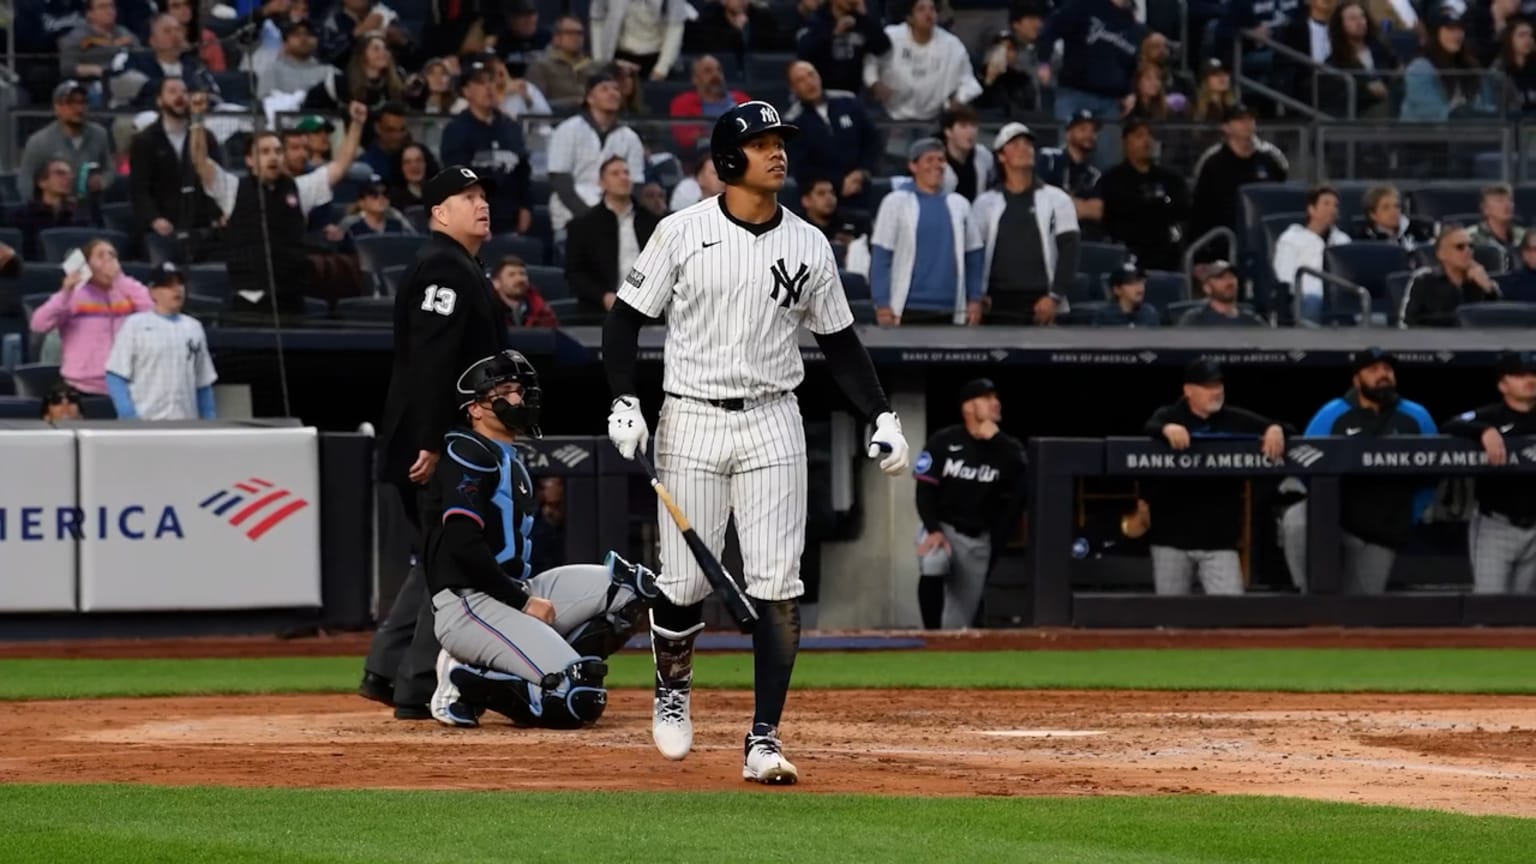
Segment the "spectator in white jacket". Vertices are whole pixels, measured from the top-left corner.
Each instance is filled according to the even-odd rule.
[[[687,0],[595,0],[590,9],[592,57],[599,65],[606,65],[615,60],[628,61],[638,67],[639,74],[654,80],[664,80],[681,52],[685,23],[697,17],[697,13]]]
[[[1302,299],[1302,316],[1308,320],[1319,321],[1324,307],[1324,287],[1322,281],[1313,276],[1298,276],[1298,270],[1304,267],[1322,271],[1326,247],[1350,243],[1349,237],[1337,227],[1339,208],[1339,194],[1331,187],[1324,185],[1309,189],[1306,200],[1306,224],[1292,224],[1276,240],[1273,267],[1277,282],[1291,286],[1293,292],[1300,292]]]
[[[865,57],[864,81],[891,119],[934,121],[946,107],[970,103],[984,91],[974,75],[968,52],[956,36],[937,26],[937,13],[933,0],[914,0],[905,23],[887,26],[885,32],[893,48],[879,56]]]
[[[980,324],[982,315],[982,286],[979,265],[983,246],[965,198],[942,189],[946,161],[944,143],[930,137],[913,143],[908,153],[912,185],[892,191],[881,200],[871,236],[870,288],[879,325],[928,324]]]

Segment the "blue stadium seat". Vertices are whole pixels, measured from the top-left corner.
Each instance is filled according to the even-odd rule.
[[[797,58],[793,53],[754,53],[747,56],[746,81],[750,84],[762,83],[781,84],[787,80],[787,66]],[[752,95],[758,99],[758,93],[753,90]]]
[[[36,420],[41,416],[42,402],[39,398],[13,396],[0,397],[0,419],[21,420]]]
[[[146,286],[150,284],[155,265],[142,261],[121,261],[120,263],[124,274]]]
[[[850,300],[850,307],[855,323],[860,324],[875,324],[877,320],[873,301],[867,300]]]
[[[0,397],[10,397],[15,396],[15,387],[14,380],[9,373],[0,373]]]
[[[1515,200],[1517,215],[1516,221],[1524,226],[1536,221],[1536,185],[1530,184],[1525,184],[1515,188]]]
[[[552,299],[546,298],[546,303],[557,322],[561,322],[574,319],[579,313],[579,299],[572,297],[563,297]]]
[[[253,94],[249,73],[236,70],[229,71],[213,73],[214,80],[218,87],[223,100],[240,104],[249,104]]]
[[[39,234],[39,244],[45,261],[56,263],[62,263],[70,250],[81,247],[86,243],[96,239],[110,240],[121,255],[130,247],[128,237],[120,232],[108,229],[90,228],[51,228],[42,230]]]
[[[359,237],[354,240],[361,270],[366,273],[378,274],[388,267],[413,264],[420,248],[428,238],[418,235],[396,234],[381,234]]]
[[[180,264],[186,263],[186,254],[180,240],[173,236],[167,237],[152,232],[142,235],[144,252],[151,263],[157,265],[168,261]]]
[[[194,264],[185,268],[189,293],[215,299],[221,302],[227,301],[231,293],[230,277],[226,265],[222,262]]]
[[[137,233],[136,219],[130,203],[106,203],[101,206],[100,210],[104,227],[132,236]],[[121,254],[135,254],[138,249],[126,250],[119,250]]]
[[[228,305],[228,298],[207,296],[191,293],[187,294],[184,304],[184,310],[186,314],[198,320],[205,325],[215,325]]]
[[[419,233],[425,234],[429,233],[429,216],[426,210],[423,206],[419,205],[405,208],[402,213]]]
[[[1381,184],[1370,181],[1332,181],[1328,183],[1339,193],[1340,215],[1339,222],[1341,229],[1355,219],[1365,215],[1363,200],[1366,191]]]
[[[1306,209],[1306,187],[1300,184],[1278,183],[1258,183],[1241,186],[1239,192],[1245,225],[1251,230],[1261,225],[1263,216],[1280,213],[1304,213]]]
[[[1261,259],[1272,264],[1276,246],[1279,236],[1293,224],[1305,224],[1306,217],[1304,212],[1284,212],[1264,215],[1261,219],[1263,234],[1263,244],[1252,251]],[[1272,265],[1267,271],[1272,272]]]
[[[545,300],[564,299],[572,297],[564,272],[561,268],[542,265],[528,265],[527,270],[530,284],[537,288]]]
[[[532,223],[529,234],[553,242],[554,234],[548,204],[538,204],[532,207]]]
[[[1395,243],[1383,241],[1362,241],[1329,248],[1325,251],[1323,270],[1364,288],[1371,293],[1373,313],[1389,315],[1391,298],[1387,280],[1391,274],[1402,271],[1409,263],[1405,251]],[[1350,299],[1336,298],[1347,307],[1334,311],[1354,314],[1355,307]],[[1326,292],[1332,297],[1333,292]]]
[[[679,94],[693,90],[693,85],[688,81],[669,81],[647,82],[643,90],[643,97],[647,108],[652,115],[663,117],[669,117],[671,113],[671,102]],[[708,121],[699,121],[707,125]]]
[[[535,202],[547,202],[551,193],[551,188],[547,179],[530,179],[529,184],[529,200]]]
[[[1395,327],[1400,325],[1401,321],[1400,317],[1407,286],[1413,277],[1414,271],[1399,271],[1388,275],[1386,280],[1387,292],[1390,305],[1386,311],[1389,325]]]
[[[1504,300],[1518,302],[1536,302],[1536,283],[1524,274],[1516,272],[1507,272],[1496,275],[1494,279],[1499,285],[1501,296]]]
[[[1474,244],[1473,249],[1474,258],[1491,276],[1504,273],[1511,269],[1511,262],[1507,253],[1503,247],[1487,244]]]
[[[1058,315],[1057,321],[1058,325],[1067,326],[1091,326],[1099,310],[1109,305],[1109,301],[1097,300],[1070,304],[1069,311],[1063,315]]]
[[[1457,307],[1457,319],[1463,327],[1484,328],[1536,328],[1536,303],[1503,302],[1468,303]]]
[[[305,307],[304,318],[315,319],[328,317],[330,313],[330,307],[328,303],[322,300],[311,297],[304,297],[304,303]]]
[[[60,367],[53,365],[33,363],[19,366],[12,370],[14,382],[14,390],[17,395],[42,399],[60,379]]]
[[[1189,281],[1185,274],[1166,271],[1148,271],[1144,301],[1161,310],[1167,308],[1170,304],[1190,300],[1191,296]]]
[[[1080,243],[1077,271],[1081,275],[1087,275],[1090,281],[1089,292],[1091,296],[1082,297],[1082,301],[1099,300],[1105,299],[1103,293],[1109,274],[1121,268],[1131,253],[1120,244],[1093,242]]]
[[[394,297],[398,292],[401,284],[410,267],[406,265],[397,265],[385,268],[377,275],[378,289],[384,297]]]
[[[869,283],[865,277],[857,273],[846,271],[839,272],[845,294],[850,303],[861,301],[872,301]]]
[[[82,418],[88,420],[115,420],[118,416],[114,405],[109,397],[101,395],[83,394],[81,402],[81,410]]]
[[[1076,305],[1082,303],[1103,301],[1106,297],[1104,282],[1100,275],[1092,275],[1083,272],[1079,272],[1074,275],[1072,283],[1067,289],[1065,293],[1070,305]]]
[[[1410,204],[1409,212],[1418,217],[1439,221],[1452,214],[1463,213],[1475,213],[1480,211],[1481,199],[1480,188],[1474,182],[1463,186],[1449,187],[1431,187],[1412,190],[1409,196]]]
[[[1444,215],[1437,220],[1441,224],[1442,228],[1448,226],[1456,226],[1464,228],[1469,228],[1481,222],[1483,217],[1479,212],[1466,212],[1464,213],[1453,213]]]
[[[336,317],[342,321],[376,323],[393,323],[394,303],[392,298],[357,297],[338,299],[336,306]]]
[[[491,237],[481,248],[479,257],[489,268],[494,268],[502,257],[515,256],[522,259],[526,265],[539,266],[547,263],[547,253],[544,241],[537,237],[512,234],[504,234]]]
[[[19,188],[16,175],[12,173],[2,173],[0,177],[0,204],[11,204],[20,202]]]
[[[18,257],[23,256],[24,236],[20,230],[14,227],[0,226],[0,243],[13,249]]]

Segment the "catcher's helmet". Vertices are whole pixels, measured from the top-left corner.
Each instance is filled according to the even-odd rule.
[[[738,182],[745,173],[747,166],[747,157],[741,146],[746,140],[771,132],[779,133],[787,143],[799,133],[798,127],[782,121],[776,108],[764,101],[750,101],[736,106],[723,114],[716,120],[710,140],[711,156],[720,180],[725,183]]]
[[[536,369],[524,355],[509,348],[475,362],[460,375],[456,385],[461,409],[494,393],[499,384],[513,382],[521,386],[521,402],[515,406],[501,400],[493,404],[496,415],[505,425],[537,437],[541,436],[539,425],[542,393]]]

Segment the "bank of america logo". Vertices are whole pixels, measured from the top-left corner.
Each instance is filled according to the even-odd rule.
[[[551,455],[559,461],[569,467],[574,467],[589,458],[589,453],[582,448],[575,445],[566,445],[554,451]]]
[[[1291,449],[1288,453],[1290,459],[1304,467],[1309,467],[1323,458],[1325,454],[1318,449],[1309,445],[1301,445]]]
[[[297,512],[308,506],[308,501],[293,495],[289,490],[278,488],[268,480],[252,477],[215,493],[201,502],[199,506],[236,528],[241,529],[250,540],[255,541]]]

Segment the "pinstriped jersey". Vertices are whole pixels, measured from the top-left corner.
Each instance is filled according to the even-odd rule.
[[[707,400],[750,399],[794,390],[805,378],[797,331],[803,325],[816,334],[829,334],[850,327],[853,322],[831,246],[821,231],[783,208],[765,227],[741,223],[725,211],[723,197],[716,195],[663,219],[622,284],[617,298],[649,317],[668,316],[664,348],[664,390],[675,395]]]

